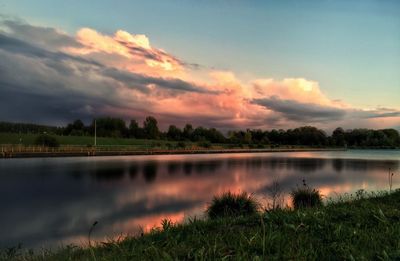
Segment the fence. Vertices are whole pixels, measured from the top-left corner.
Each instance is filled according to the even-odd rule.
[[[111,145],[91,147],[89,146],[65,145],[55,148],[39,146],[7,145],[0,145],[0,157],[6,158],[19,157],[31,157],[54,156],[84,156],[107,155],[134,155],[157,154],[168,154],[213,153],[233,153],[256,152],[274,152],[297,151],[309,151],[332,150],[344,150],[342,149],[305,148],[264,148],[260,149],[252,148],[226,148],[219,146],[214,146],[211,148],[204,148],[192,145],[184,148],[171,148],[155,147],[151,145]]]

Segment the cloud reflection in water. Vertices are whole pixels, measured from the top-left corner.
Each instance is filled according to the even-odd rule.
[[[337,193],[352,192],[361,188],[369,190],[387,189],[387,172],[389,167],[395,172],[399,172],[399,156],[380,160],[343,157],[339,153],[337,158],[328,153],[282,153],[276,154],[177,155],[128,157],[64,158],[56,159],[20,159],[4,160],[0,162],[0,211],[6,214],[0,215],[0,230],[4,232],[0,242],[1,247],[10,246],[21,242],[26,246],[37,246],[74,242],[80,244],[94,220],[100,221],[92,236],[98,240],[103,240],[107,237],[123,234],[136,234],[140,228],[147,230],[160,223],[161,219],[166,218],[179,222],[190,216],[201,214],[213,195],[227,191],[247,191],[259,197],[265,197],[273,181],[278,181],[283,189],[288,192],[305,178],[310,185],[320,189],[325,196],[333,196]],[[394,187],[400,186],[400,177],[394,178]]]

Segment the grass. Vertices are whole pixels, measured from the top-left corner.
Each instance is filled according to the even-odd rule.
[[[253,215],[233,218],[225,218],[201,220],[194,219],[182,224],[174,224],[167,220],[163,220],[162,227],[153,229],[150,233],[136,237],[132,237],[119,241],[101,243],[87,248],[69,246],[58,249],[54,252],[43,250],[35,253],[14,249],[2,252],[1,257],[6,260],[267,260],[400,260],[400,190],[390,193],[376,193],[354,197],[345,196],[330,202],[323,206],[293,210],[289,209],[278,209]]]
[[[143,139],[121,138],[101,137],[97,137],[97,146],[127,146],[137,148],[152,148],[175,149],[182,149],[186,147],[193,147],[191,146],[201,147],[198,143],[185,141],[186,142],[178,141],[159,140]],[[0,144],[12,144],[16,145],[20,144],[26,146],[34,146],[37,138],[40,134],[28,134],[8,133],[0,132]],[[50,135],[51,137],[55,137],[59,143],[63,146],[69,145],[76,146],[85,146],[94,144],[94,137],[90,136],[72,136]],[[213,147],[218,148],[228,146],[225,144],[213,144]],[[207,146],[208,148],[212,146]]]
[[[315,189],[311,188],[307,186],[302,186],[304,187],[299,187],[291,191],[291,195],[293,207],[296,209],[309,207],[313,207],[322,205],[322,196],[321,196],[319,191]]]
[[[180,149],[192,147],[211,149],[234,149],[241,148],[245,149],[258,148],[262,148],[266,149],[271,148],[276,148],[273,146],[261,146],[261,147],[249,145],[216,143],[204,142],[179,141],[157,140],[141,139],[121,138],[101,137],[97,137],[97,146],[126,146],[140,148],[152,148],[175,149]],[[0,132],[0,144],[17,145],[31,146],[35,145],[35,140],[40,134],[24,134]],[[62,146],[70,145],[75,146],[85,146],[94,144],[94,137],[90,136],[70,136],[52,135],[50,136],[55,137]],[[312,147],[302,146],[297,146],[283,145],[278,147],[281,149],[306,149]]]
[[[142,147],[159,145],[162,146],[166,145],[166,143],[174,144],[177,142],[171,141],[150,140],[144,139],[137,139],[115,138],[101,137],[97,137],[97,145],[102,146],[133,146]],[[35,139],[40,135],[36,134],[28,134],[6,133],[0,133],[0,144],[20,144],[27,146],[35,145]],[[94,144],[94,137],[88,136],[72,136],[50,135],[55,138],[59,141],[60,145],[76,145],[85,146]],[[20,143],[20,137],[23,140]]]
[[[235,194],[230,192],[226,192],[219,196],[215,196],[206,211],[207,214],[210,219],[213,219],[227,217],[234,217],[254,215],[258,213],[260,209],[260,205],[255,198],[253,198],[249,193],[243,192],[239,194]]]

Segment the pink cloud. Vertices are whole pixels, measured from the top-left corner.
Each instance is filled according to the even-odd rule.
[[[106,35],[98,32],[90,28],[81,28],[76,34],[76,39],[83,47],[67,47],[62,50],[75,55],[82,55],[100,58],[100,53],[107,54],[106,58],[101,62],[111,62],[113,66],[130,71],[160,76],[165,76],[178,75],[183,73],[184,69],[182,62],[172,55],[167,53],[161,49],[151,47],[150,42],[147,36],[142,34],[131,34],[123,30],[119,30],[113,35]],[[113,58],[116,58],[117,62],[113,64]]]
[[[161,122],[180,124],[187,122],[213,127],[224,128],[289,128],[304,125],[313,125],[324,128],[333,128],[340,125],[348,127],[388,127],[400,125],[400,110],[396,108],[391,109],[357,108],[345,102],[332,99],[325,94],[322,86],[316,81],[303,78],[287,78],[279,80],[270,78],[255,79],[248,81],[238,78],[233,72],[201,69],[196,70],[180,59],[159,48],[153,46],[146,35],[117,30],[114,34],[108,35],[89,28],[81,28],[74,37],[58,30],[23,24],[8,21],[2,25],[7,27],[5,43],[11,41],[12,45],[2,45],[0,54],[4,65],[4,71],[7,78],[2,81],[18,84],[19,91],[23,93],[62,97],[74,97],[65,110],[77,114],[85,114],[91,117],[94,112],[127,118],[141,118],[150,114],[157,116]],[[16,77],[23,74],[30,77]],[[36,86],[31,84],[36,82],[41,83]],[[4,98],[10,94],[3,93]],[[46,47],[46,42],[52,43]]]

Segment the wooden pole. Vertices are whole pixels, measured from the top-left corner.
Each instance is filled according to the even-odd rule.
[[[96,119],[94,121],[94,126],[95,130],[94,135],[94,145],[96,148],[97,142],[97,132]]]

